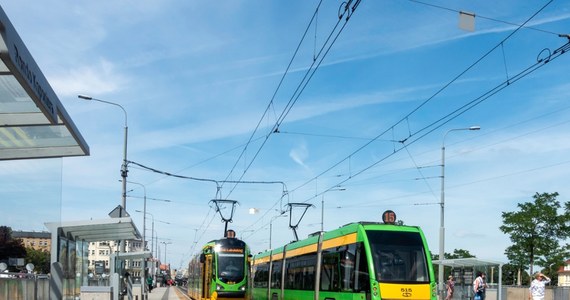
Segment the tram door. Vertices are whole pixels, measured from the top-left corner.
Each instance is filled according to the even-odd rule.
[[[212,255],[206,255],[205,258],[203,271],[202,276],[202,293],[201,298],[204,299],[208,299],[211,297],[210,292],[211,285],[212,281]]]

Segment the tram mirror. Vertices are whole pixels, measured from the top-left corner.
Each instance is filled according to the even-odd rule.
[[[205,256],[202,252],[202,255],[201,253],[199,259],[200,263],[204,263],[205,261]]]

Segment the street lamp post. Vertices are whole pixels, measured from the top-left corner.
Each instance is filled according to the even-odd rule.
[[[125,119],[124,122],[124,133],[123,156],[123,162],[121,167],[122,187],[122,207],[126,212],[126,191],[127,175],[128,171],[127,166],[127,144],[128,134],[127,117],[127,113],[125,109],[119,104],[112,102],[99,99],[84,95],[78,95],[78,98],[85,100],[90,100],[104,103],[112,105],[119,107],[123,111]],[[122,218],[122,211],[120,216]]]
[[[278,215],[271,218],[270,223],[270,231],[269,244],[269,248],[272,249],[272,222],[276,219],[280,217],[287,217],[287,215],[282,213]]]
[[[444,267],[442,263],[444,259],[445,232],[444,218],[445,212],[445,194],[444,190],[445,180],[445,139],[448,134],[453,131],[468,130],[480,130],[480,126],[470,126],[472,127],[451,129],[446,132],[443,137],[442,142],[442,152],[441,175],[441,190],[440,213],[440,221],[439,244],[439,258],[440,264],[438,268],[438,275],[439,289],[441,297],[443,298],[444,284]]]
[[[167,255],[167,245],[169,244],[173,244],[170,242],[162,242],[160,243],[164,244],[164,261],[166,265],[167,259],[166,261]],[[170,274],[170,264],[168,264],[168,271]]]
[[[325,231],[324,230],[324,195],[326,192],[333,191],[344,191],[347,189],[343,188],[335,188],[326,191],[322,193],[321,206],[321,232]]]
[[[151,248],[150,246],[151,254],[154,249],[154,218],[153,214],[146,212],[145,212],[138,210],[134,210],[137,212],[144,213],[146,216],[146,214],[151,215]],[[145,248],[146,250],[146,247]]]
[[[143,251],[146,250],[146,189],[145,185],[144,185],[140,183],[129,181],[129,183],[137,185],[143,187],[144,195],[143,216],[143,232],[142,243]],[[142,259],[142,269],[141,282],[145,283],[147,266],[146,259]],[[145,299],[147,294],[146,295],[147,290],[145,287],[143,290],[145,294]]]
[[[153,214],[148,212],[144,212],[139,210],[134,210],[137,212],[146,214],[151,215],[151,249],[150,247],[151,251],[155,251],[155,254],[158,254],[158,247],[156,249],[154,247],[155,243],[155,239],[157,239],[157,235],[156,237],[154,236],[155,232],[154,227],[155,220]],[[155,221],[170,225],[171,223],[165,221],[157,220]],[[158,246],[158,242],[159,241],[156,241],[156,245]]]
[[[94,98],[89,96],[83,95],[78,95],[78,98],[85,100],[90,100],[104,103],[120,107],[124,114],[124,133],[123,156],[123,160],[121,168],[122,186],[122,201],[121,203],[122,209],[120,210],[119,217],[123,217],[124,212],[126,212],[126,191],[127,175],[128,171],[127,166],[127,148],[128,130],[127,113],[125,109],[119,104],[112,102]],[[125,252],[126,245],[126,241],[122,240],[120,243],[120,247],[119,252]]]
[[[141,186],[142,188],[143,186],[144,196],[143,215],[143,251],[146,250],[146,214],[147,214],[146,210],[147,198],[146,189],[145,185],[135,182],[129,181],[129,183]]]

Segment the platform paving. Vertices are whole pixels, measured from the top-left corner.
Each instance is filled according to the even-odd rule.
[[[184,295],[185,294],[176,287],[172,286],[168,286],[166,287],[158,287],[153,289],[148,295],[148,300],[186,300],[190,299],[188,296]]]

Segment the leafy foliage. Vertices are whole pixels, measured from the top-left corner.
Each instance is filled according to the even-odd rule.
[[[562,263],[563,259],[568,256],[567,245],[563,246],[559,245],[562,241],[570,236],[570,203],[566,202],[563,212],[559,213],[561,206],[557,198],[559,193],[537,193],[533,196],[534,202],[518,203],[519,210],[514,212],[502,212],[503,224],[499,229],[509,235],[510,239],[513,244],[506,249],[505,253],[511,264],[521,269],[529,268],[529,274],[533,274],[533,269],[535,264],[548,268],[552,268]]]
[[[468,250],[462,249],[454,249],[453,253],[446,253],[445,252],[444,259],[452,259],[467,258],[476,257],[475,255],[471,254]],[[450,274],[452,269],[451,267],[444,267],[444,274]],[[433,265],[435,274],[437,274],[440,266],[435,264]],[[433,254],[432,252],[432,260],[439,260],[439,255],[437,254]]]
[[[26,262],[32,263],[35,267],[34,272],[41,274],[46,274],[50,272],[50,252],[41,250],[37,250],[32,248],[26,248],[27,253],[26,258]]]
[[[0,226],[0,261],[6,261],[10,258],[24,258],[26,255],[26,250],[21,240],[12,238],[12,228],[5,226]],[[10,271],[16,271],[15,269]]]

